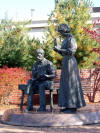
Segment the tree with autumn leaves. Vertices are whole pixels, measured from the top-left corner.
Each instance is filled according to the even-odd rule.
[[[47,31],[49,32],[45,33],[45,43],[46,55],[56,64],[59,69],[61,65],[61,61],[62,57],[58,54],[53,51],[54,42],[54,38],[59,38],[57,39],[59,46],[61,43],[61,42],[63,39],[57,31],[57,28],[59,24],[64,23],[68,24],[71,29],[71,32],[72,34],[76,39],[78,46],[78,48],[75,56],[76,56],[78,63],[80,68],[88,68],[93,67],[93,63],[92,63],[97,57],[97,55],[91,50],[95,47],[97,47],[98,43],[100,43],[93,39],[92,39],[90,35],[85,32],[84,28],[87,28],[91,30],[93,29],[93,24],[90,24],[88,23],[91,16],[90,17],[91,2],[87,0],[57,0],[56,7],[49,17]]]

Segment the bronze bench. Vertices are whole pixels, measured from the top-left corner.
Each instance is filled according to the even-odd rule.
[[[29,85],[27,84],[19,84],[18,87],[18,89],[22,91],[21,101],[20,105],[20,109],[23,113],[23,107],[24,95],[28,95],[28,90],[29,92],[28,88],[29,90]],[[50,111],[53,112],[53,91],[56,90],[58,96],[58,92],[59,88],[53,87],[54,88],[50,87],[52,88],[47,88],[45,89],[50,91]]]

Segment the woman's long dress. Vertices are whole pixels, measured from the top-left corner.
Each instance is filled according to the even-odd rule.
[[[61,49],[65,49],[66,51],[65,53],[61,52],[62,56],[63,54],[62,69],[60,81],[59,96],[58,100],[58,104],[60,107],[73,108],[78,108],[82,107],[86,105],[85,102],[83,95],[80,79],[78,67],[76,59],[74,56],[75,53],[77,49],[77,45],[75,40],[72,36],[70,33],[70,35],[66,37],[66,39],[62,42]]]

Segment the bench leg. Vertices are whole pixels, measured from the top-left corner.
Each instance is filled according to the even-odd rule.
[[[53,92],[54,91],[50,90],[50,111],[53,112]]]
[[[57,95],[58,97],[59,90],[57,88]]]
[[[22,91],[21,101],[20,106],[20,111],[24,112],[23,111],[23,107],[24,95],[24,91]]]

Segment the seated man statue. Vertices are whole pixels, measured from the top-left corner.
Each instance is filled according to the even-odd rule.
[[[37,49],[36,52],[37,62],[33,65],[32,72],[32,81],[29,91],[28,99],[27,104],[27,109],[26,107],[25,112],[30,111],[34,110],[33,109],[33,103],[34,105],[33,97],[36,89],[38,89],[38,90],[40,97],[40,106],[38,110],[37,109],[38,113],[40,111],[46,111],[46,100],[45,89],[47,88],[51,88],[53,84],[53,79],[55,78],[56,74],[56,70],[53,64],[53,63],[48,60],[44,58],[44,50],[42,49]]]

